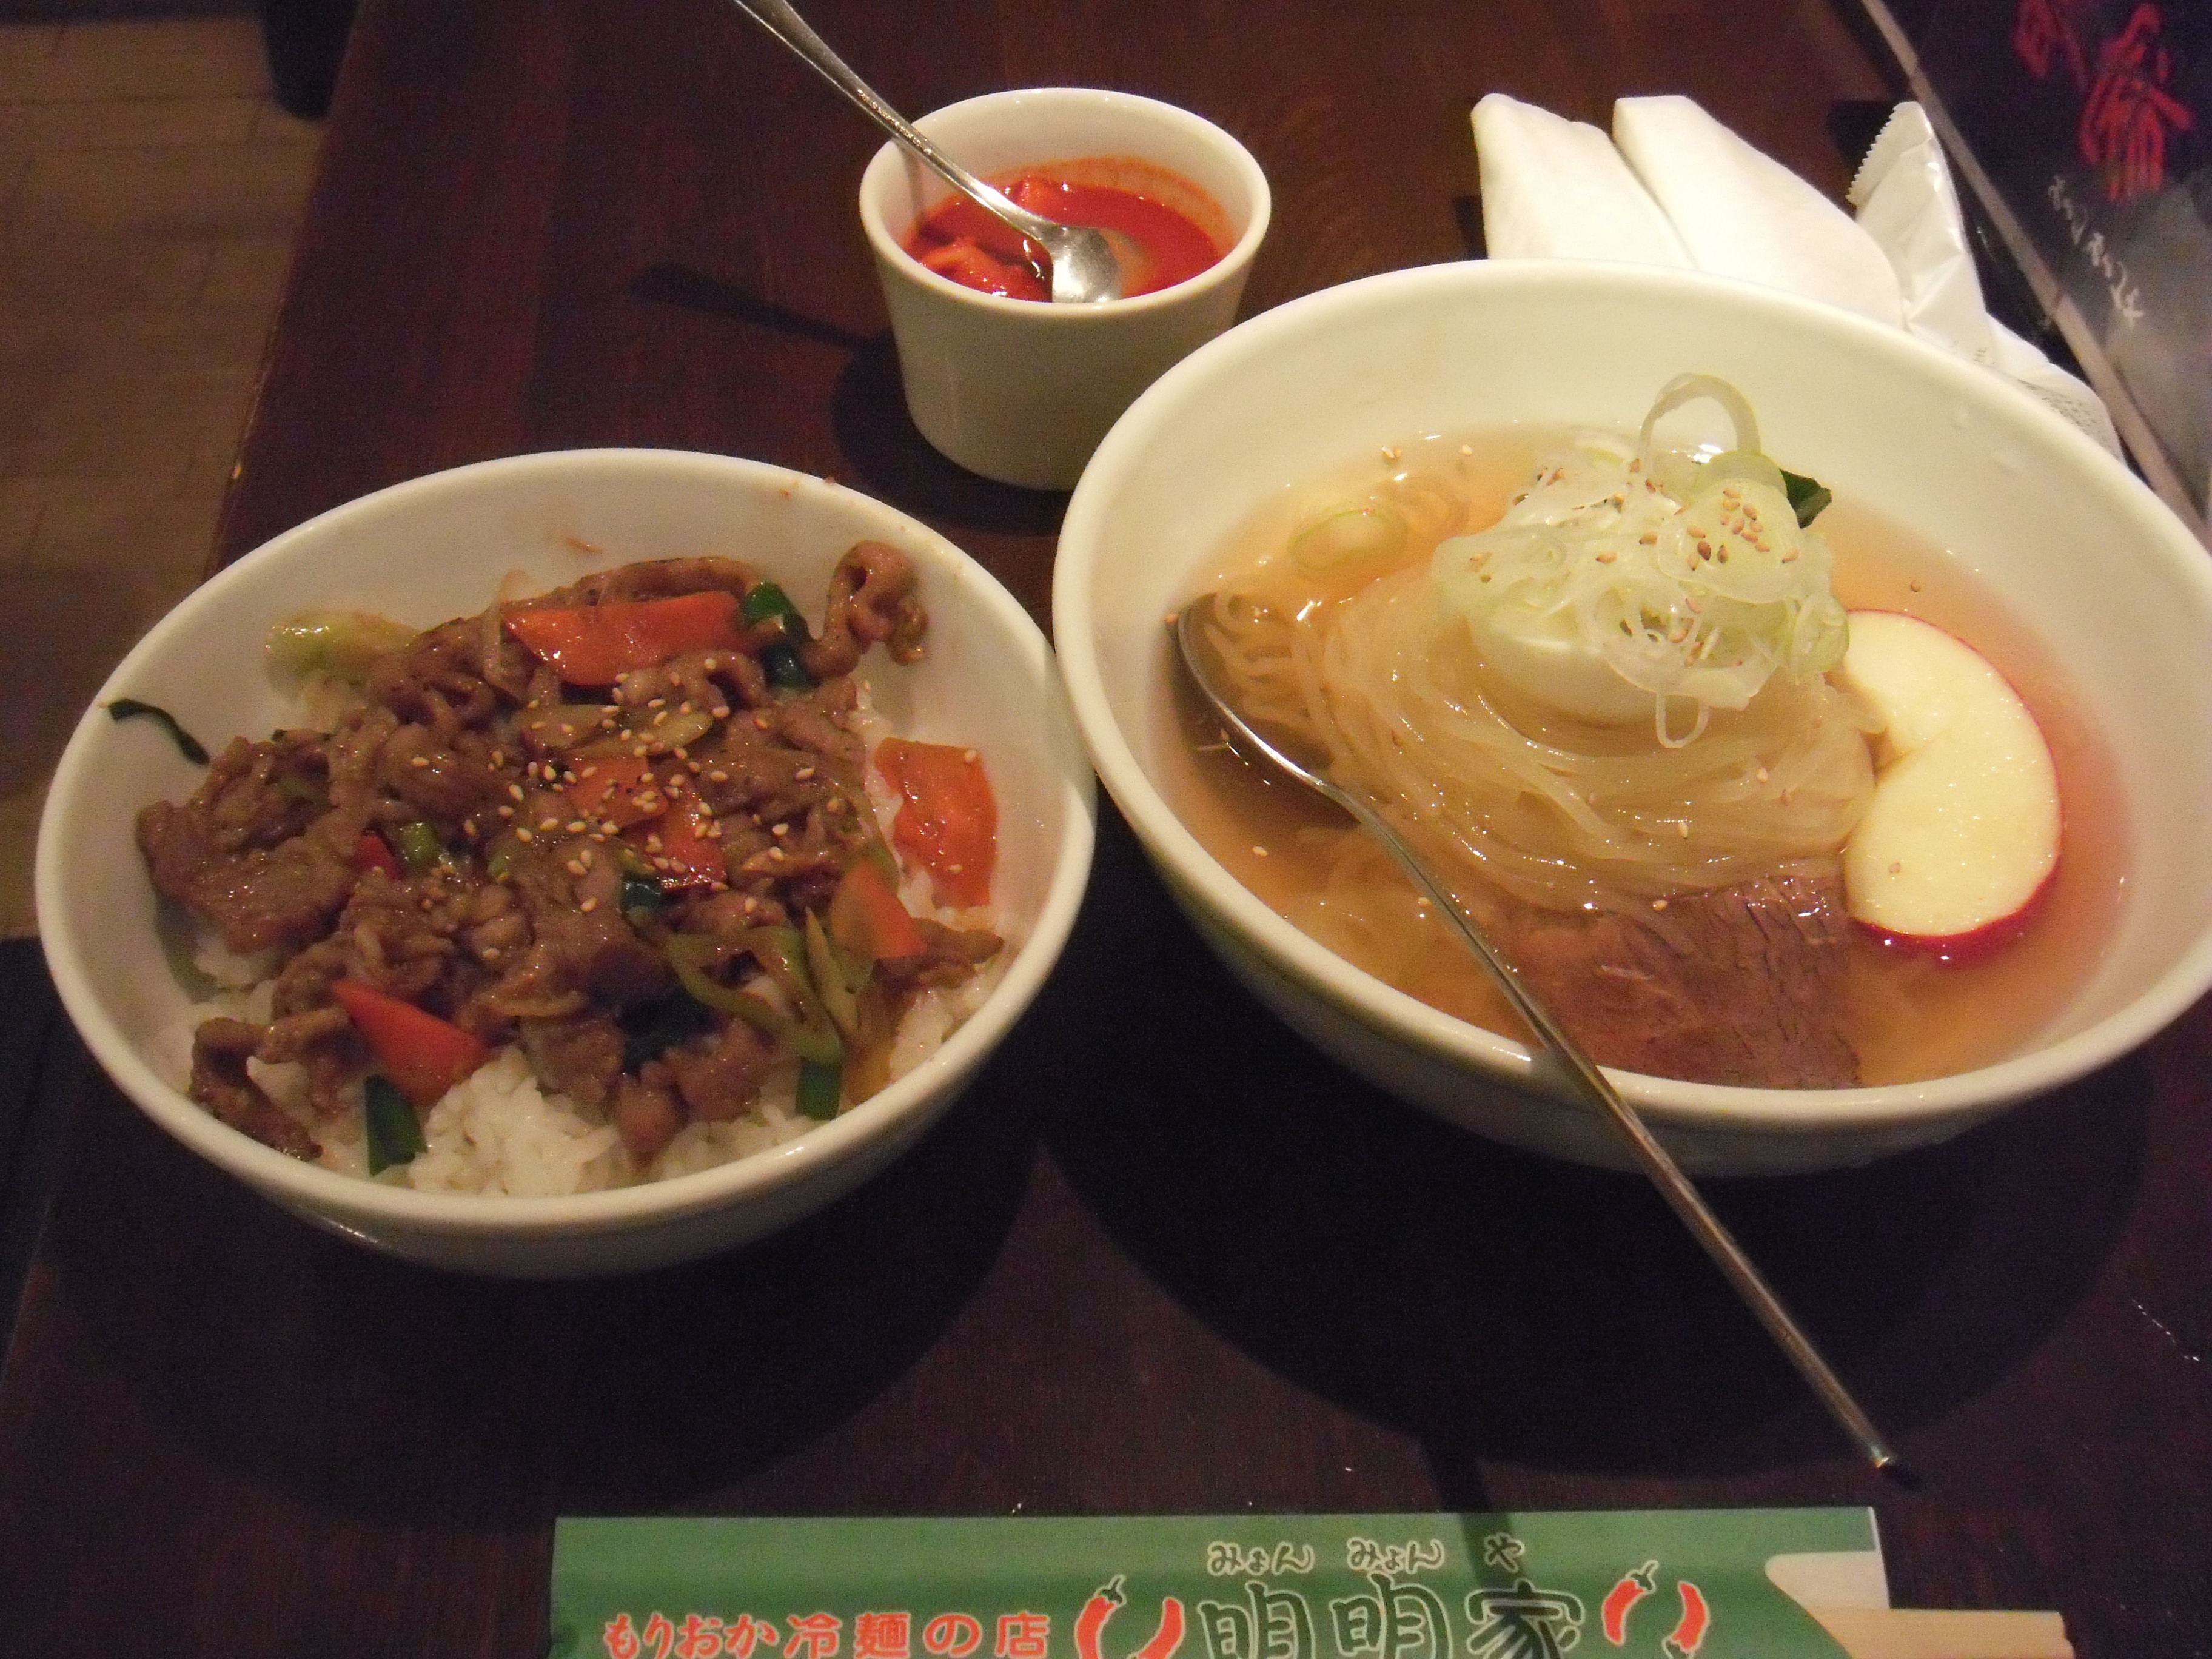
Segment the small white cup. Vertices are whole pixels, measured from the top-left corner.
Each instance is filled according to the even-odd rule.
[[[1220,207],[1227,250],[1217,263],[1191,279],[1152,294],[1086,307],[1015,300],[969,289],[921,265],[902,246],[921,216],[951,191],[941,179],[895,143],[879,149],[863,174],[858,201],[890,312],[910,415],[925,438],[948,459],[988,478],[1035,488],[1070,489],[1112,422],[1163,371],[1230,325],[1271,213],[1267,181],[1250,154],[1226,131],[1178,107],[1132,94],[1083,88],[1030,88],[986,94],[939,109],[915,125],[956,160],[987,179],[1079,159],[1129,157],[1165,170],[1195,185]]]

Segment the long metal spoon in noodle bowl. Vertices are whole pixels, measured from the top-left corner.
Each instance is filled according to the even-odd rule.
[[[1049,258],[1051,300],[1059,304],[1092,304],[1122,297],[1126,286],[1122,264],[1106,234],[1091,228],[1067,225],[1023,208],[945,155],[896,112],[836,54],[786,0],[732,0],[736,4],[809,64],[898,142],[963,194],[1026,237],[1042,246]]]
[[[1514,963],[1498,951],[1448,888],[1432,875],[1400,834],[1368,800],[1334,782],[1310,739],[1243,709],[1227,688],[1231,683],[1219,664],[1215,593],[1193,600],[1171,619],[1175,641],[1190,678],[1242,748],[1261,756],[1347,813],[1385,848],[1416,885],[1453,923],[1512,1006],[1547,1048],[1586,1100],[1609,1118],[1646,1174],[1790,1359],[1831,1414],[1877,1469],[1904,1479],[1903,1468],[1881,1436],[1666,1149],[1528,987]]]

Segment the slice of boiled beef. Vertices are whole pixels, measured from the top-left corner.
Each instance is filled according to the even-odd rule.
[[[1577,1041],[1601,1064],[1645,1073],[1727,1085],[1772,1088],[1849,1087],[1858,1083],[1858,1057],[1846,1030],[1846,976],[1850,927],[1838,878],[1823,873],[1791,872],[1722,889],[1675,896],[1649,915],[1612,913],[1589,916],[1528,911],[1501,938],[1536,992]]]

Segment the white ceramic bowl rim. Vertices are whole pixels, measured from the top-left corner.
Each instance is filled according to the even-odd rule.
[[[782,1187],[866,1146],[892,1128],[947,1071],[957,1073],[994,1048],[1032,1000],[1065,944],[1087,883],[1095,823],[1088,812],[1069,811],[1063,826],[1051,881],[1037,917],[988,1000],[915,1070],[840,1115],[787,1142],[708,1169],[635,1186],[559,1197],[493,1197],[403,1188],[298,1161],[231,1129],[168,1084],[111,1024],[65,920],[41,930],[49,969],[63,1004],[107,1074],[161,1126],[198,1153],[319,1212],[332,1223],[398,1221],[453,1234],[597,1233],[721,1209],[734,1200]],[[790,470],[740,458],[670,450],[606,448],[537,453],[471,464],[400,483],[345,503],[281,534],[210,579],[153,628],[107,679],[58,767],[40,840],[91,756],[85,730],[107,701],[128,694],[143,663],[161,655],[173,635],[189,631],[194,612],[299,544],[405,501],[540,472],[556,479],[580,465],[643,464],[658,468],[693,467],[781,487],[823,482]],[[1010,634],[1048,662],[1051,650],[1034,621],[1001,584],[986,577],[969,590]],[[35,900],[41,918],[67,918],[67,896],[50,861],[40,860]],[[915,530],[957,562],[974,562],[951,542],[918,525]]]
[[[2043,428],[2042,438],[2135,499],[2145,523],[2165,523],[2185,543],[2189,534],[2138,478],[2063,417],[1983,369],[1897,330],[1780,290],[1708,275],[1632,265],[1532,260],[1462,262],[1382,273],[1297,298],[1236,326],[1178,363],[1138,398],[1102,442],[1073,495],[1061,532],[1062,548],[1097,540],[1109,501],[1154,433],[1194,400],[1216,373],[1285,349],[1336,319],[1418,294],[1583,285],[1595,303],[1674,292],[1685,297],[1725,295],[1731,304],[1850,335],[1852,350],[1899,359],[1971,404],[2012,400],[2011,417]],[[1537,1066],[1525,1045],[1443,1013],[1358,969],[1285,921],[1217,862],[1159,794],[1118,727],[1094,653],[1089,573],[1064,560],[1056,572],[1053,605],[1062,672],[1096,769],[1140,840],[1261,952],[1296,979],[1316,985],[1386,1036],[1526,1084]],[[2122,1009],[2047,1047],[1973,1071],[1907,1085],[1796,1091],[1701,1084],[1608,1070],[1625,1097],[1659,1124],[1725,1131],[1815,1132],[1844,1121],[1857,1127],[1912,1121],[2018,1100],[2059,1087],[2131,1051],[2179,1017],[2212,988],[2212,936],[2202,937]],[[2191,544],[2184,573],[2212,612],[2212,562]]]
[[[1090,305],[1058,305],[984,293],[959,283],[921,264],[905,251],[902,237],[886,224],[872,179],[881,171],[903,165],[908,153],[894,141],[879,148],[864,173],[859,204],[865,233],[878,252],[930,288],[990,311],[1000,310],[1047,326],[1095,329],[1187,299],[1195,292],[1218,286],[1253,258],[1268,228],[1272,200],[1264,173],[1246,148],[1227,131],[1186,109],[1138,94],[1099,88],[1053,87],[1013,89],[986,94],[942,107],[915,120],[915,128],[935,138],[933,123],[988,105],[1065,100],[1130,114],[1195,136],[1220,150],[1244,182],[1253,209],[1243,231],[1214,263],[1184,281],[1148,294]],[[1040,164],[1077,158],[1054,155],[1040,158]]]

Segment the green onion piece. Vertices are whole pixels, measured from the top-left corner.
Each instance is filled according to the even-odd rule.
[[[625,868],[621,874],[617,907],[627,918],[636,911],[649,915],[657,913],[663,906],[665,895],[662,884],[650,875]]]
[[[837,1115],[842,1092],[842,1064],[825,1064],[802,1059],[797,1085],[796,1105],[801,1115],[814,1121],[830,1121]]]
[[[744,623],[756,626],[772,622],[778,623],[786,638],[803,641],[811,638],[804,619],[781,586],[771,581],[762,581],[748,591],[741,602],[740,613]]]
[[[825,1064],[842,1063],[844,1046],[806,974],[802,957],[803,945],[796,928],[750,928],[732,944],[757,959],[784,992],[799,1016],[793,1019],[745,990],[720,983],[706,969],[724,954],[725,944],[701,934],[674,934],[663,942],[662,951],[684,990],[702,1004],[743,1018],[802,1056]]]
[[[1782,475],[1786,493],[1801,527],[1808,526],[1832,501],[1832,492],[1813,478],[1782,469]]]
[[[844,953],[829,936],[818,914],[810,911],[806,914],[804,937],[806,959],[816,989],[830,1018],[847,1039],[858,1042],[860,1035],[859,990],[865,985],[872,964],[861,964],[857,971]]]
[[[804,691],[812,690],[816,684],[792,645],[785,641],[772,641],[762,648],[760,660],[771,687],[782,691]]]
[[[398,825],[390,834],[394,850],[410,875],[419,876],[430,872],[445,860],[445,849],[435,829],[425,820],[415,820]]]
[[[407,646],[416,636],[416,629],[373,613],[311,609],[272,626],[264,642],[269,655],[278,665],[296,675],[321,672],[351,684],[363,684],[376,657]]]
[[[372,1074],[364,1080],[364,1120],[368,1171],[374,1176],[385,1170],[409,1163],[427,1148],[415,1107],[394,1085],[381,1075]]]
[[[113,700],[106,705],[112,718],[118,721],[128,718],[143,717],[153,720],[166,731],[185,758],[194,764],[206,765],[210,759],[209,750],[182,727],[169,712],[157,705],[133,698],[125,697]]]

